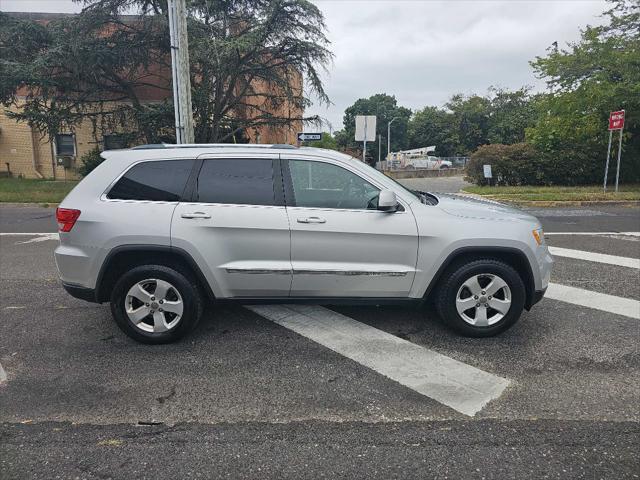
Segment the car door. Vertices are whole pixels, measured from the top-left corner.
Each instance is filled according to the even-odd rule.
[[[415,274],[418,244],[417,229],[413,215],[406,205],[393,214],[376,210],[378,193],[383,187],[372,178],[363,178],[363,174],[329,159],[292,156],[283,157],[283,173],[291,235],[291,258],[293,273],[291,296],[316,297],[408,297]]]
[[[172,245],[188,251],[200,266],[210,283],[217,298],[279,296],[288,296],[291,282],[290,243],[289,223],[284,204],[281,173],[277,154],[256,154],[249,155],[227,154],[223,156],[208,155],[200,158],[202,162],[196,179],[192,184],[191,201],[179,203],[174,214],[172,226]]]

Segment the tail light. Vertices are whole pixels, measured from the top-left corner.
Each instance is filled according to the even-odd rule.
[[[60,233],[61,232],[67,232],[71,231],[82,211],[76,209],[56,208],[56,219],[58,223]]]

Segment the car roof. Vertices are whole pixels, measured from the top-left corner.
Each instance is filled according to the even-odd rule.
[[[154,144],[150,145],[142,145],[127,149],[103,151],[101,157],[110,160],[120,160],[128,162],[135,162],[139,160],[158,160],[175,159],[188,157],[195,158],[203,155],[212,154],[218,155],[227,153],[235,156],[246,153],[250,154],[265,153],[291,155],[305,155],[328,157],[342,162],[353,160],[352,156],[336,151],[311,147],[297,147],[292,145],[276,144],[184,144],[180,145],[168,144]]]

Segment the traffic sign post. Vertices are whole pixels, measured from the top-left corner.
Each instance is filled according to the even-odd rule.
[[[491,185],[492,173],[492,168],[490,164],[487,164],[483,165],[483,170],[484,178],[487,179],[488,184]]]
[[[366,162],[366,145],[367,141],[375,141],[376,137],[376,115],[357,115],[355,119],[356,123],[355,137],[355,141],[363,141],[363,162]]]
[[[625,110],[610,112],[609,123],[609,131],[610,133],[607,152],[604,181],[604,190],[606,193],[610,155],[612,140],[612,135],[614,130],[620,130],[617,158],[617,164],[615,186],[615,192],[618,192],[621,155],[622,139],[625,120]]]
[[[322,133],[308,133],[300,132],[297,134],[297,138],[299,142],[310,141],[321,141],[322,139]]]

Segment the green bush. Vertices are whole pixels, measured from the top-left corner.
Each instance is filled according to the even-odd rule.
[[[466,179],[478,185],[486,185],[488,180],[484,178],[483,165],[492,165],[492,184],[501,185],[537,185],[545,183],[543,164],[542,158],[531,145],[521,143],[512,145],[494,144],[480,146],[472,155],[466,166]]]
[[[525,185],[538,186],[574,186],[599,184],[603,181],[605,154],[598,157],[579,146],[547,149],[525,143],[511,145],[493,144],[481,146],[472,154],[466,168],[466,179],[477,185],[487,185],[488,183],[483,174],[483,165],[491,164],[493,177],[491,184],[514,186]],[[636,171],[623,162],[621,171],[625,182],[633,182],[639,180]],[[615,159],[612,154],[609,173],[610,183],[615,176]]]
[[[83,155],[80,160],[81,164],[78,169],[78,173],[83,176],[86,176],[105,160],[100,155],[100,151],[96,146],[95,148]]]

